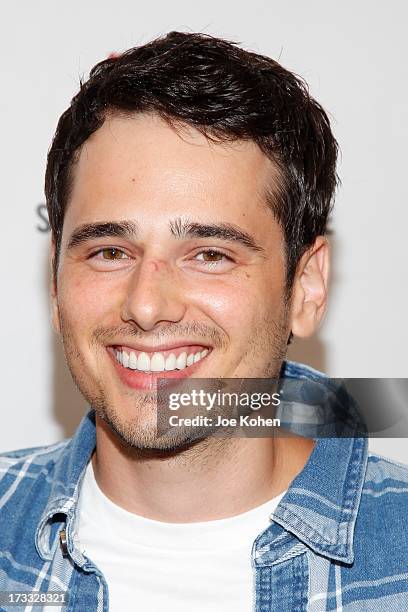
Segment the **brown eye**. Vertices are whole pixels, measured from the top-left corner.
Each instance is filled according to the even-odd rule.
[[[120,250],[116,248],[112,247],[110,248],[106,248],[101,251],[104,260],[116,260],[124,258],[125,254]]]
[[[203,257],[203,261],[210,262],[215,262],[222,261],[222,258],[226,257],[224,254],[218,251],[213,250],[209,250],[207,251],[202,251],[201,254]]]

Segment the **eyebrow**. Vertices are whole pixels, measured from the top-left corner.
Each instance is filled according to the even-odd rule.
[[[67,251],[89,240],[106,237],[124,237],[130,239],[137,236],[139,229],[138,224],[133,221],[121,221],[117,222],[108,222],[84,224],[75,229],[70,236],[67,246]]]
[[[170,229],[173,236],[179,239],[194,238],[216,238],[228,241],[240,243],[246,247],[257,252],[264,252],[264,249],[255,240],[251,235],[233,224],[227,223],[205,224],[194,222],[180,217],[169,223]]]
[[[237,242],[250,249],[257,252],[264,252],[264,248],[259,245],[251,235],[233,224],[224,222],[213,224],[206,224],[194,222],[181,216],[169,222],[169,227],[171,235],[178,239],[199,238],[215,238],[232,242]],[[123,221],[83,224],[73,231],[67,243],[67,251],[89,240],[106,237],[120,237],[130,239],[136,238],[139,233],[139,227],[136,222],[128,220]]]

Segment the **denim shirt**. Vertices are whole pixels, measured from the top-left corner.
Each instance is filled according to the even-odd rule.
[[[366,437],[318,438],[306,465],[291,483],[270,519],[270,525],[256,538],[252,548],[252,564],[254,575],[253,612],[317,612],[336,610],[344,612],[381,611],[406,612],[408,608],[408,467],[370,452]],[[94,411],[89,410],[72,438],[49,446],[0,454],[0,592],[66,591],[69,599],[67,605],[49,607],[24,603],[11,607],[0,605],[0,610],[30,611],[43,610],[65,610],[83,612],[105,612],[109,610],[108,586],[103,575],[93,563],[81,553],[76,543],[77,505],[82,478],[96,444]],[[283,376],[293,379],[314,379],[329,384],[326,376],[300,364],[284,362]]]

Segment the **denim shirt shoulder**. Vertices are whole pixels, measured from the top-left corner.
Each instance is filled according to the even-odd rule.
[[[391,609],[400,612],[408,610],[408,532],[405,526],[408,513],[408,466],[369,451],[367,437],[318,438],[306,465],[293,481],[271,517],[271,525],[258,536],[253,545],[253,561],[257,578],[256,586],[257,596],[256,612],[279,609],[315,612],[338,610],[345,612],[376,611]],[[284,367],[284,376],[325,382],[325,375],[299,364],[288,363]],[[326,380],[332,391],[336,391],[336,382]]]
[[[73,437],[52,445],[19,450],[0,454],[0,544],[6,530],[11,540],[14,526],[17,532],[27,525],[30,530],[29,541],[34,543],[38,553],[44,560],[49,559],[52,554],[49,541],[50,529],[54,515],[63,515],[68,518],[74,514],[81,480],[96,444],[95,417],[94,411],[90,410],[83,418]],[[2,528],[2,516],[12,516],[12,525],[8,522],[7,530]]]

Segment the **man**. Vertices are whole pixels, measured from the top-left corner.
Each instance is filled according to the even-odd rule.
[[[403,466],[368,452],[366,437],[313,438],[296,435],[255,437],[213,436],[204,427],[195,438],[190,427],[173,428],[164,435],[158,435],[156,392],[161,381],[168,385],[192,378],[304,380],[330,386],[327,377],[303,365],[283,361],[290,336],[307,337],[317,329],[326,307],[329,260],[326,226],[336,184],[337,145],[325,113],[298,78],[271,59],[241,50],[234,44],[204,35],[173,33],[98,64],[62,116],[49,154],[46,175],[46,195],[52,234],[52,307],[54,328],[61,334],[71,375],[91,406],[73,438],[49,447],[17,451],[1,456],[0,507],[0,589],[9,593],[24,591],[17,610],[49,605],[52,592],[67,598],[66,610],[288,611],[408,609],[408,557],[405,515],[408,505],[408,470]],[[29,591],[44,598],[35,604],[28,599]]]

